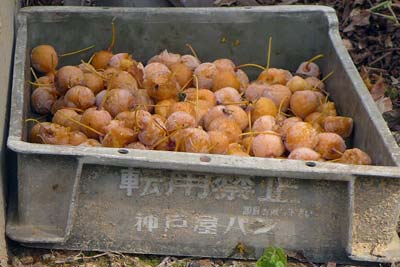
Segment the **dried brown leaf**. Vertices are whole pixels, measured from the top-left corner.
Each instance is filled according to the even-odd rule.
[[[372,87],[370,91],[373,98],[376,101],[384,96],[385,90],[387,86],[386,85],[383,78],[381,76]]]
[[[393,110],[393,105],[391,99],[388,97],[383,97],[375,101],[376,105],[377,103],[378,108],[382,114],[383,113]]]

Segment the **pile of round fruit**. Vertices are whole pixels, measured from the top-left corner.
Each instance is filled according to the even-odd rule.
[[[127,53],[114,54],[109,50],[97,51],[88,62],[81,61],[79,65],[57,68],[59,57],[51,45],[39,45],[31,51],[32,68],[44,75],[32,82],[31,106],[39,115],[52,115],[51,122],[36,122],[30,133],[30,142],[58,145],[89,146],[170,151],[264,157],[336,162],[350,164],[371,164],[371,158],[358,148],[347,149],[345,139],[351,136],[354,121],[348,117],[338,116],[333,102],[329,101],[318,65],[311,61],[302,62],[293,76],[288,70],[258,66],[261,70],[257,79],[251,82],[242,68],[253,64],[238,66],[230,59],[218,59],[212,62],[201,62],[196,55],[183,55],[171,53],[166,50],[151,58],[145,66],[135,60]]]

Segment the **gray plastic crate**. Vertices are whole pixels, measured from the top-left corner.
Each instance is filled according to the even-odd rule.
[[[12,239],[30,246],[86,250],[110,250],[123,252],[236,258],[258,258],[266,246],[273,245],[301,252],[314,261],[344,261],[349,259],[388,262],[400,260],[400,240],[395,230],[399,214],[400,187],[399,150],[342,43],[338,31],[338,23],[334,9],[312,6],[281,6],[276,7],[237,8],[171,9],[87,8],[77,7],[27,8],[20,11],[15,57],[10,130],[7,146],[16,153],[16,175],[9,203],[7,234]],[[110,37],[110,21],[116,17],[117,37],[115,51],[129,51],[139,60],[145,61],[163,49],[187,54],[186,43],[193,44],[203,62],[224,56],[233,59],[238,64],[251,62],[265,65],[267,36],[273,36],[272,65],[294,70],[300,62],[322,52],[326,57],[319,63],[324,73],[336,71],[326,84],[340,113],[355,119],[353,145],[365,150],[371,155],[376,166],[354,166],[320,162],[311,162],[182,153],[57,146],[28,143],[25,119],[33,116],[30,106],[30,61],[29,54],[32,47],[44,43],[51,43],[62,53],[94,44],[100,49],[107,47]],[[61,59],[62,64],[72,64],[90,56],[89,52],[82,55]],[[239,243],[246,247],[246,253],[240,254],[236,249]],[[254,78],[258,71],[249,68],[248,73]]]

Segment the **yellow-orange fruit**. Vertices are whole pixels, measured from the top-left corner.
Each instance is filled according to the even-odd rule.
[[[84,85],[90,89],[92,90],[92,91],[95,95],[104,89],[104,83],[102,78],[96,74],[89,72],[85,73],[84,74]]]
[[[317,108],[318,113],[319,112],[320,112],[326,116],[336,116],[337,114],[336,108],[335,107],[335,103],[333,102],[327,101],[329,102],[323,103]]]
[[[245,150],[244,146],[238,143],[232,143],[228,145],[228,148],[227,155],[236,156],[248,157],[250,156]]]
[[[265,115],[260,117],[254,122],[254,123],[252,127],[252,131],[256,133],[259,132],[271,131],[275,131],[276,129],[276,121],[274,117],[269,115]]]
[[[321,154],[322,157],[326,159],[335,159],[340,158],[343,153],[346,149],[346,146],[344,141],[341,136],[338,135],[334,133],[321,133],[317,135],[318,141],[318,142],[316,146],[315,147],[315,151]]]
[[[84,83],[84,74],[81,69],[75,66],[64,66],[57,71],[56,78],[56,86],[57,90],[60,94],[64,94],[71,88],[78,85],[83,85]]]
[[[221,105],[225,105],[236,104],[241,103],[241,96],[237,90],[231,87],[225,87],[220,89],[215,92],[215,96],[216,98],[217,104]]]
[[[212,63],[207,62],[199,65],[194,71],[194,75],[197,77],[198,81],[199,88],[211,89],[213,86],[213,81],[217,73],[217,69],[215,65]]]
[[[95,105],[95,96],[92,91],[88,88],[84,86],[77,85],[68,90],[64,97],[64,102],[66,106],[67,107],[76,108],[84,110]]]
[[[307,147],[313,149],[317,145],[318,139],[316,130],[313,128],[311,124],[304,122],[296,122],[287,130],[286,135],[285,144],[288,151],[292,151],[297,148],[302,147]]]
[[[286,84],[292,77],[291,73],[289,71],[281,69],[274,68],[270,68],[261,72],[257,80],[258,81],[268,84],[277,84],[286,85]]]
[[[336,162],[346,164],[365,165],[371,165],[372,161],[369,155],[363,151],[357,148],[352,148],[354,149],[347,149],[342,155]]]
[[[138,89],[138,85],[136,79],[129,73],[125,71],[120,71],[113,75],[112,77],[109,81],[108,85],[109,89],[119,89],[117,88],[123,89],[127,89],[133,91],[134,91]]]
[[[57,93],[53,88],[47,87],[40,87],[36,89],[32,92],[31,99],[31,104],[34,110],[39,114],[50,114],[51,112],[52,107],[56,101],[57,99]]]
[[[263,83],[259,83],[253,82],[247,88],[245,92],[245,98],[248,100],[253,102],[262,97],[265,90],[267,89],[268,85]]]
[[[110,147],[119,148],[124,147],[128,144],[136,141],[137,139],[137,133],[135,133],[132,129],[123,127],[114,127],[106,134],[102,142],[102,145],[106,147]]]
[[[196,117],[195,105],[191,103],[187,102],[175,102],[177,103],[173,103],[169,109],[167,116],[168,117],[173,113],[177,111],[183,111],[189,114],[194,117]]]
[[[253,141],[252,148],[253,152],[256,157],[270,157],[274,158],[279,157],[284,153],[285,149],[285,147],[280,136],[273,134],[260,134],[255,137]]]
[[[182,135],[183,141],[179,150],[180,151],[188,152],[193,153],[208,153],[210,149],[211,145],[211,143],[209,135],[204,130],[197,128],[187,128],[182,130]]]
[[[91,147],[100,147],[102,146],[100,142],[98,140],[94,139],[87,139],[86,141],[78,145],[78,146]]]
[[[291,91],[293,93],[297,91],[307,90],[311,90],[312,89],[312,85],[306,81],[306,80],[299,76],[293,76],[287,83],[286,85]]]
[[[209,131],[208,134],[210,138],[210,153],[215,154],[226,154],[228,149],[229,142],[228,138],[223,132],[215,131]]]
[[[235,67],[236,67],[233,61],[229,59],[225,58],[221,58],[214,61],[213,63],[216,67],[219,70],[234,71]]]
[[[329,116],[325,118],[323,126],[325,131],[327,132],[331,132],[335,133],[339,135],[343,138],[346,138],[350,136],[352,132],[353,126],[353,122],[352,118],[348,117],[336,116]]]
[[[189,83],[189,82],[192,78],[193,74],[192,70],[186,65],[183,63],[177,63],[170,66],[170,70],[171,70],[174,76],[181,87],[185,85],[187,86],[191,86],[192,82]]]
[[[298,74],[315,77],[319,77],[320,73],[320,71],[318,65],[313,62],[305,62],[301,63],[296,72]]]
[[[298,117],[290,117],[285,119],[284,119],[279,126],[278,131],[278,132],[284,139],[286,138],[287,130],[293,125],[298,122],[302,122],[302,119]]]
[[[249,77],[247,75],[243,70],[239,69],[238,69],[235,74],[238,79],[240,83],[240,87],[239,91],[242,93],[244,93],[246,90],[248,86],[250,81],[249,82]]]
[[[228,137],[229,143],[235,143],[239,141],[239,137],[242,132],[240,128],[234,120],[228,118],[222,117],[218,117],[210,123],[209,128],[208,126],[208,131],[218,131],[222,132]]]
[[[297,116],[304,119],[306,116],[316,111],[320,103],[318,98],[314,91],[308,90],[304,90],[302,91],[298,91],[293,94],[290,100],[290,108],[293,113]]]
[[[285,86],[280,84],[274,84],[276,85],[271,85],[266,88],[263,92],[263,96],[272,100],[278,108],[280,107],[282,112],[286,112],[289,106],[290,100],[292,94],[288,87]]]
[[[274,102],[270,99],[269,98],[261,97],[256,102],[253,106],[251,112],[251,118],[253,123],[256,120],[260,117],[265,115],[269,115],[274,117],[278,114],[278,109]]]
[[[59,109],[54,115],[52,119],[52,122],[60,125],[65,127],[69,127],[72,130],[76,131],[80,130],[80,125],[73,121],[78,121],[79,123],[81,119],[81,115],[80,115],[75,111],[71,109],[65,108],[63,109]]]
[[[317,161],[321,160],[321,155],[317,152],[310,148],[305,147],[301,147],[295,149],[289,154],[288,159],[300,160],[313,161]]]
[[[128,111],[133,107],[133,103],[134,99],[133,96],[129,90],[123,89],[113,89],[109,91],[108,91],[103,102],[103,108],[106,110],[114,117],[119,113],[124,111]]]
[[[113,53],[109,51],[103,50],[96,52],[91,62],[91,63],[95,69],[106,69],[108,66],[109,61],[110,61],[113,56]]]
[[[205,101],[209,104],[209,107],[212,107],[216,105],[217,103],[215,94],[211,91],[207,89],[202,89],[196,90],[196,88],[189,88],[185,90],[184,89],[183,93],[185,97],[185,100],[194,103],[195,103],[197,98],[200,102],[200,100]]]
[[[72,131],[68,133],[69,137],[69,144],[75,146],[77,146],[87,141],[88,137],[87,139],[86,135],[79,131]]]
[[[56,145],[68,145],[69,143],[69,129],[60,125],[53,123],[46,125],[46,127],[39,127],[38,130],[38,134],[36,138],[34,138],[34,139],[42,141],[40,143]]]
[[[31,63],[34,68],[38,71],[44,73],[54,72],[58,64],[59,59],[57,53],[54,48],[50,45],[39,45],[32,49],[31,54]]]
[[[49,122],[39,122],[41,123],[37,123],[31,128],[29,137],[29,141],[32,143],[43,143],[43,139],[39,136],[39,132],[40,128],[44,128],[48,129],[53,124]]]
[[[171,133],[177,130],[188,128],[191,128],[196,126],[196,121],[195,117],[194,117],[188,113],[183,111],[176,111],[169,116],[165,124],[166,128],[169,133]]]
[[[82,114],[81,121],[82,124],[88,126],[93,129],[104,134],[106,133],[106,126],[111,122],[112,118],[110,114],[105,110],[98,110],[95,108],[92,108],[88,109]],[[82,126],[81,125],[81,130],[84,134],[90,138],[96,139],[100,136],[95,132],[86,127]]]
[[[228,70],[219,70],[215,75],[215,76],[212,83],[212,90],[215,92],[222,88],[228,87],[232,87],[238,91],[239,90],[241,85],[239,80],[236,75],[235,72]]]

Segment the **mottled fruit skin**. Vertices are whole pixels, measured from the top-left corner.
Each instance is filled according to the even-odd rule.
[[[85,78],[84,75],[83,71],[78,67],[74,66],[64,66],[57,71],[56,78],[56,86],[57,90],[60,94],[64,94],[71,88],[78,85],[84,85]]]
[[[292,77],[291,73],[289,71],[281,69],[274,68],[270,68],[261,72],[257,80],[257,81],[271,85],[273,84],[277,84],[286,85],[286,84]]]
[[[253,106],[251,112],[251,117],[253,124],[255,120],[256,120],[260,117],[265,115],[269,115],[274,117],[278,114],[278,109],[274,102],[270,99],[268,98],[262,97],[257,100],[257,101]]]
[[[76,121],[80,122],[81,118],[81,114],[80,116],[75,110],[65,108],[59,110],[55,113],[53,117],[52,122],[60,125],[65,127],[69,127],[72,130],[78,131],[80,130],[80,126],[79,124],[74,121]]]
[[[228,145],[228,148],[227,155],[236,156],[247,157],[251,156],[245,151],[245,147],[242,145],[238,143],[232,143]]]
[[[122,148],[123,147],[130,143],[135,142],[137,139],[137,135],[132,129],[123,127],[115,127],[110,130],[105,136],[102,142],[102,145],[106,147]]]
[[[357,148],[352,148],[354,149],[347,149],[343,154],[336,162],[346,164],[365,165],[371,165],[372,161],[369,155],[363,151]]]
[[[58,64],[59,60],[57,53],[53,47],[49,45],[39,45],[32,49],[31,54],[31,63],[34,68],[38,71],[44,73],[46,73],[53,72],[56,68]]]
[[[321,155],[317,152],[312,149],[305,147],[301,147],[295,149],[289,154],[288,159],[300,160],[311,161],[317,161],[321,160]]]
[[[258,133],[256,132],[275,131],[276,129],[276,121],[274,117],[269,115],[265,115],[258,118],[254,123],[252,127],[252,131]]]
[[[344,141],[341,136],[338,135],[334,133],[321,133],[317,135],[318,141],[318,142],[316,146],[315,147],[315,151],[321,154],[321,155],[324,159],[328,159],[328,160],[340,158],[342,154],[346,149],[346,146]]]
[[[286,133],[285,145],[288,151],[292,151],[297,148],[303,147],[307,147],[313,149],[317,145],[318,139],[316,130],[313,128],[311,124],[304,122],[296,122],[289,128],[288,129]]]
[[[108,66],[109,61],[110,61],[113,56],[113,53],[109,51],[103,50],[96,52],[95,54],[91,62],[91,63],[95,69],[106,69]]]
[[[318,78],[320,75],[320,71],[318,65],[312,62],[305,62],[301,63],[296,71],[297,74],[305,75],[306,76],[310,76]]]
[[[227,136],[230,143],[236,143],[239,141],[239,137],[242,132],[240,128],[235,121],[227,118],[221,117],[217,118],[211,122],[208,128],[209,131],[218,131],[222,132]]]
[[[103,79],[99,76],[93,73],[89,73],[84,73],[84,85],[90,89],[92,90],[95,95],[104,89],[104,84]]]
[[[225,87],[215,91],[215,95],[217,103],[218,104],[227,105],[231,104],[235,104],[240,103],[241,99],[241,97],[239,93],[235,88],[229,87]]]
[[[228,137],[222,132],[216,131],[209,131],[208,134],[210,138],[210,153],[215,154],[226,154],[228,149],[229,141]]]
[[[68,145],[69,143],[69,132],[70,132],[68,128],[61,126],[57,124],[51,123],[45,126],[46,127],[40,127],[43,126],[40,122],[38,129],[38,132],[36,138],[34,135],[33,139],[36,140],[40,140],[40,143],[46,144],[57,145]],[[31,130],[34,131],[34,129]],[[32,133],[31,136],[32,138]]]
[[[108,85],[109,89],[119,89],[117,88],[124,89],[128,89],[132,91],[138,90],[138,85],[136,79],[130,74],[126,71],[120,71],[115,74],[114,74],[110,80]]]
[[[217,69],[215,65],[212,63],[207,62],[201,64],[195,69],[194,74],[197,77],[198,81],[199,88],[210,89],[213,87],[213,80],[217,73]]]
[[[185,131],[184,135],[185,137],[185,150],[186,152],[195,153],[208,153],[210,149],[211,145],[210,138],[208,134],[204,130],[197,128],[188,128],[182,131]]]
[[[294,76],[288,81],[286,85],[291,91],[293,93],[297,91],[307,90],[311,90],[312,88],[311,84],[306,81],[306,80],[299,76]]]
[[[196,121],[195,117],[194,117],[188,113],[183,111],[178,111],[173,113],[168,117],[168,118],[165,125],[168,132],[171,133],[175,131],[180,129],[191,128],[196,126]]]
[[[157,114],[165,118],[167,118],[170,113],[169,112],[170,108],[173,104],[177,102],[175,99],[164,99],[166,100],[162,100],[156,103],[156,105],[154,109],[155,114]]]
[[[41,123],[37,123],[31,128],[29,137],[29,141],[32,143],[43,143],[43,139],[39,136],[39,130],[42,128],[46,128],[48,129],[53,124],[49,122],[39,122]]]
[[[215,92],[223,88],[228,87],[234,88],[237,92],[240,88],[241,84],[234,71],[230,70],[219,70],[221,71],[217,71],[212,83],[212,90]]]
[[[353,122],[352,118],[348,117],[336,116],[329,116],[324,119],[324,123],[323,126],[325,131],[335,133],[339,135],[343,138],[346,138],[350,136],[352,132],[353,128]]]
[[[31,99],[31,104],[33,108],[37,113],[42,115],[49,114],[51,113],[51,109],[57,98],[57,95],[53,88],[45,87],[40,87],[36,89],[32,92]]]
[[[188,66],[183,63],[177,63],[172,65],[171,65],[170,69],[175,76],[177,81],[181,87],[185,85],[186,85],[186,87],[191,85],[193,83],[189,81],[191,80],[193,76],[193,72]]]
[[[134,105],[134,100],[133,96],[129,90],[123,89],[112,89],[106,93],[105,98],[103,101],[103,105],[102,107],[106,110],[114,117],[121,112],[126,111],[128,111],[132,109]]]
[[[87,141],[88,137],[87,139],[86,135],[79,131],[73,131],[69,132],[69,144],[75,146],[77,146]]]
[[[112,118],[110,114],[105,110],[98,110],[95,108],[90,108],[85,111],[82,115],[81,122],[84,125],[88,126],[93,129],[104,134],[106,133],[106,126],[111,122]],[[81,126],[81,130],[84,134],[90,138],[96,139],[100,136],[97,133],[87,128],[88,127]]]
[[[266,88],[263,93],[263,97],[269,98],[270,99],[274,102],[277,107],[280,107],[280,111],[286,112],[289,106],[290,101],[292,94],[292,93],[289,88],[283,85],[277,84],[273,85],[271,85]]]
[[[253,141],[252,148],[255,157],[270,157],[274,158],[279,157],[284,153],[285,149],[285,147],[280,136],[273,134],[260,134],[255,137]]]
[[[258,83],[253,82],[246,88],[245,93],[245,98],[250,101],[253,102],[262,97],[264,92],[268,87],[268,84]]]
[[[146,146],[139,142],[135,142],[131,143],[125,146],[125,148],[132,149],[144,150],[148,150],[148,148]]]
[[[85,110],[95,105],[95,96],[92,91],[88,88],[84,86],[75,86],[66,92],[64,99],[64,100],[66,107],[75,108],[82,109],[80,110]]]
[[[320,102],[317,96],[314,91],[308,90],[304,90],[302,91],[298,91],[293,94],[290,100],[290,108],[293,113],[297,116],[303,119],[308,115],[316,111],[320,104]]]

